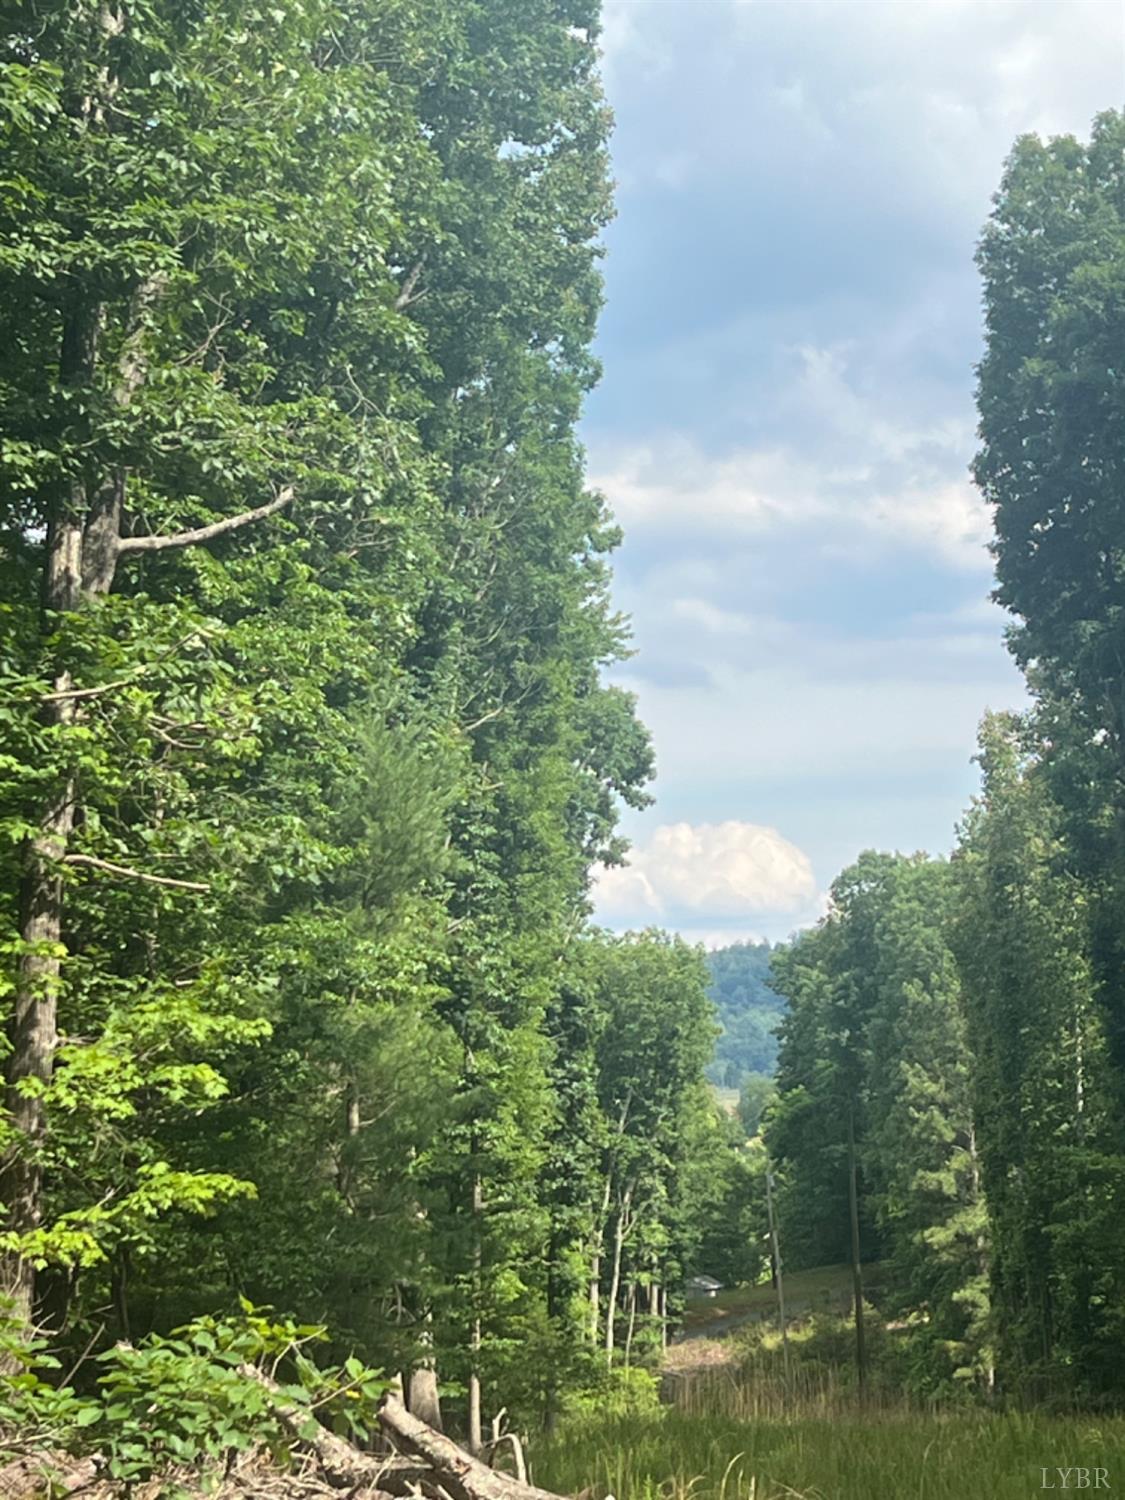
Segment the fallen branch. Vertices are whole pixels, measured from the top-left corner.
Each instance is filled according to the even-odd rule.
[[[399,1452],[381,1457],[361,1453],[345,1440],[318,1426],[310,1435],[309,1411],[283,1397],[272,1379],[253,1366],[240,1366],[241,1373],[272,1391],[275,1411],[296,1438],[312,1452],[326,1478],[335,1486],[356,1489],[372,1486],[383,1494],[399,1497],[426,1495],[431,1500],[561,1500],[558,1496],[493,1470],[407,1410],[399,1396],[389,1392],[380,1403],[377,1416],[380,1427]]]
[[[427,1461],[433,1471],[435,1479],[453,1500],[559,1500],[558,1496],[493,1470],[467,1453],[446,1436],[438,1433],[407,1411],[398,1397],[386,1396],[379,1407],[378,1420],[385,1433],[403,1450]]]
[[[425,1471],[416,1463],[408,1461],[404,1463],[396,1456],[376,1456],[363,1454],[349,1443],[318,1424],[309,1409],[287,1399],[281,1394],[275,1381],[255,1366],[244,1364],[239,1367],[239,1373],[270,1390],[275,1411],[294,1438],[311,1451],[325,1477],[337,1488],[375,1490],[384,1495],[409,1495],[414,1493]]]
[[[528,1478],[526,1462],[521,1441],[518,1435],[510,1430],[493,1437],[485,1447],[491,1464],[502,1445],[510,1445],[516,1472],[516,1480],[522,1484],[527,1484]]]

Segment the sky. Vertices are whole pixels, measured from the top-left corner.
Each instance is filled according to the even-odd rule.
[[[1086,134],[1094,113],[1125,102],[1125,0],[606,0],[603,79],[616,119],[613,154],[618,216],[607,235],[606,296],[597,349],[605,374],[583,421],[591,482],[604,491],[627,537],[617,558],[615,600],[632,618],[636,653],[613,677],[636,694],[657,751],[656,805],[626,819],[630,865],[600,875],[596,914],[617,930],[657,923],[709,944],[786,935],[820,916],[831,879],[865,847],[947,853],[978,781],[972,758],[982,713],[1024,704],[1023,684],[1003,645],[1004,616],[990,601],[989,519],[967,472],[975,448],[974,366],[981,352],[980,287],[972,256],[1008,151],[1021,132]]]

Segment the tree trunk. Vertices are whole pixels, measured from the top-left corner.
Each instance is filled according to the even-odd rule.
[[[482,1286],[482,1263],[481,1218],[483,1211],[483,1191],[480,1175],[474,1175],[471,1204],[473,1243],[472,1255],[473,1261],[472,1285],[473,1295],[473,1315],[470,1337],[470,1371],[468,1381],[468,1451],[474,1455],[479,1455],[483,1448],[483,1441],[479,1360],[482,1336],[480,1305]]]
[[[16,1139],[4,1168],[0,1192],[8,1211],[8,1227],[20,1235],[35,1231],[42,1219],[42,1153],[45,1124],[43,1090],[52,1077],[57,1040],[57,1005],[61,972],[63,917],[61,866],[75,822],[76,787],[73,773],[62,772],[38,818],[38,831],[25,844],[20,898],[21,955],[9,1035],[6,1105]],[[86,477],[78,474],[69,480],[51,508],[42,599],[44,637],[58,628],[54,616],[76,610],[81,598],[83,526],[87,510]],[[76,389],[92,380],[102,315],[100,305],[89,303],[75,306],[65,319],[61,342],[59,376],[61,385]],[[33,1313],[35,1273],[31,1263],[16,1252],[6,1259],[4,1281],[15,1315],[30,1323]],[[76,700],[68,695],[74,683],[64,661],[58,661],[53,674],[53,694],[42,710],[46,725],[65,732],[76,716]]]
[[[432,1312],[426,1311],[423,1321],[423,1329],[419,1339],[424,1351],[419,1363],[411,1372],[409,1382],[408,1404],[410,1412],[438,1432],[444,1431],[443,1425],[438,1378],[433,1356]]]
[[[624,1353],[625,1368],[629,1368],[631,1360],[631,1354],[635,1332],[637,1309],[637,1288],[635,1280],[630,1280],[628,1287],[626,1300],[628,1311],[628,1319]]]
[[[633,1188],[631,1183],[624,1191],[615,1223],[613,1257],[610,1289],[607,1297],[604,1347],[608,1364],[612,1364],[614,1345],[616,1307],[620,1289],[623,1247],[628,1227],[628,1215],[632,1197]]]
[[[974,1205],[979,1205],[984,1201],[974,1122],[970,1121],[967,1137],[971,1188]],[[991,1268],[986,1217],[985,1226],[977,1236],[976,1244],[978,1271],[991,1299]],[[996,1371],[994,1361],[990,1356],[984,1370],[986,1398],[991,1401],[996,1395]]]
[[[772,1278],[777,1296],[779,1330],[782,1342],[784,1375],[787,1383],[789,1378],[789,1353],[786,1311],[785,1307],[783,1270],[773,1196],[773,1181],[772,1166],[767,1154],[765,1170],[768,1224],[770,1237]]]
[[[849,1203],[851,1240],[856,1361],[858,1389],[861,1402],[866,1398],[867,1365],[864,1318],[862,1270],[860,1256],[856,1151],[854,1125],[854,1109],[849,1106],[848,1122],[849,1176]]]
[[[379,1424],[401,1449],[430,1463],[446,1494],[453,1500],[557,1500],[556,1496],[491,1469],[477,1459],[468,1455],[447,1437],[434,1433],[409,1413],[392,1397],[385,1397],[378,1412]]]
[[[443,1432],[443,1426],[438,1378],[432,1361],[416,1367],[411,1373],[409,1383],[408,1405],[410,1412],[436,1431]]]
[[[588,1335],[591,1346],[596,1348],[599,1340],[601,1286],[600,1281],[605,1229],[612,1189],[612,1173],[607,1171],[600,1208],[593,1229],[590,1268],[589,1301],[589,1322]]]

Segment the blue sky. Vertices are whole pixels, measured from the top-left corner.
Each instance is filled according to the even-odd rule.
[[[615,928],[659,923],[711,943],[749,936],[781,937],[818,916],[831,878],[865,846],[946,852],[977,781],[971,759],[981,713],[1023,703],[1022,684],[1003,647],[1003,615],[989,603],[988,518],[967,477],[974,446],[973,366],[980,353],[980,292],[972,252],[1012,140],[1023,131],[1085,133],[1094,113],[1125,98],[1125,7],[1113,0],[691,0],[606,0],[604,76],[617,124],[613,148],[619,217],[607,236],[607,299],[598,345],[606,373],[583,422],[592,482],[604,490],[628,537],[617,561],[616,601],[633,619],[637,655],[615,674],[638,698],[658,751],[657,805],[626,823],[635,847],[629,867],[599,880],[598,915]]]

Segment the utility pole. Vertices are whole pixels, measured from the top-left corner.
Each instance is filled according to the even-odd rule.
[[[864,1323],[862,1270],[860,1258],[860,1236],[859,1231],[856,1152],[854,1122],[854,1103],[849,1102],[848,1112],[849,1192],[856,1355],[858,1390],[861,1403],[865,1400],[867,1369]]]
[[[771,1163],[767,1153],[766,1164],[766,1188],[768,1220],[771,1244],[771,1252],[778,1305],[778,1321],[782,1342],[784,1371],[787,1387],[790,1372],[786,1314],[784,1298],[783,1273],[773,1195],[774,1182]]]

